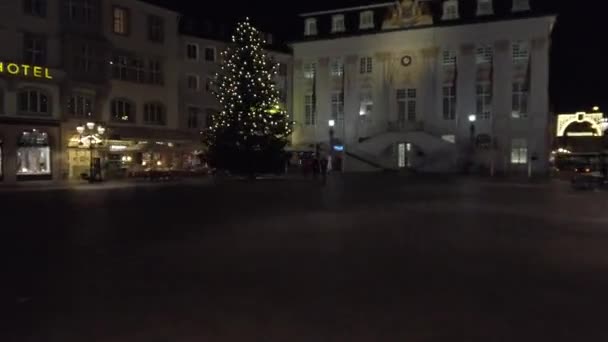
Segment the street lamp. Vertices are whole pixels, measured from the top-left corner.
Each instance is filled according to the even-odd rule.
[[[92,183],[96,181],[97,177],[95,174],[94,162],[93,157],[93,149],[97,146],[103,145],[103,141],[102,138],[106,131],[105,126],[97,125],[93,122],[88,122],[84,125],[80,125],[76,127],[76,130],[79,135],[79,146],[84,146],[86,141],[88,144],[90,159],[89,182]]]
[[[592,108],[594,112],[598,112],[600,109],[600,107],[599,106],[595,106]]]

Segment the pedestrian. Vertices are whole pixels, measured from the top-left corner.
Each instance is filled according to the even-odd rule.
[[[317,181],[318,177],[320,171],[319,160],[317,156],[318,155],[314,155],[312,159],[312,165],[313,179]]]
[[[320,170],[323,184],[326,184],[327,181],[328,165],[329,162],[327,157],[323,157],[320,161]]]

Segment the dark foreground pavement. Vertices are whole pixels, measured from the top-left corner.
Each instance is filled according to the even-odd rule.
[[[416,181],[392,175],[372,175],[332,179],[326,187],[302,181],[227,182],[220,184],[76,191],[68,190],[38,192],[0,193],[2,270],[0,306],[4,318],[0,324],[0,342],[40,342],[349,341],[495,341],[608,341],[608,194],[571,191],[565,184],[517,185],[462,180]]]

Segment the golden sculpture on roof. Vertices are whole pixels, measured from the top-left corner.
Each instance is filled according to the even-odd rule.
[[[387,13],[387,17],[383,24],[383,29],[393,29],[417,26],[433,25],[433,18],[429,2],[429,0],[402,0],[397,4]]]

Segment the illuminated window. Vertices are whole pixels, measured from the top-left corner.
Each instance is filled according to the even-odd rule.
[[[317,35],[318,32],[317,27],[317,20],[314,18],[307,18],[305,21],[305,35],[308,36],[312,36]]]
[[[189,74],[191,75],[187,75],[186,80],[187,78],[187,88],[192,91],[198,91],[199,89],[199,76],[197,75]]]
[[[459,18],[458,1],[456,0],[448,0],[443,3],[443,13],[442,20],[454,20]]]
[[[148,15],[148,39],[153,42],[163,43],[164,39],[164,21],[161,17],[153,15]]]
[[[512,86],[512,117],[515,119],[523,118],[527,118],[528,114],[528,100],[529,96],[528,87],[525,81],[521,81],[517,82],[514,82]]]
[[[215,62],[216,60],[216,51],[215,47],[206,47],[205,50],[205,61],[210,62]]]
[[[17,153],[17,168],[16,172],[17,176],[40,176],[51,175],[51,155],[47,133],[35,130],[23,132],[19,137],[17,142],[18,146]]]
[[[360,72],[361,74],[372,73],[373,69],[373,61],[372,57],[364,57],[360,59]]]
[[[456,54],[454,51],[448,50],[444,50],[443,53],[443,59],[442,59],[444,67],[445,66],[452,66],[456,65],[456,58],[457,60]]]
[[[528,150],[527,143],[526,139],[513,139],[511,143],[511,164],[528,164]]]
[[[524,41],[515,41],[512,46],[513,48],[513,58],[515,61],[528,60],[530,55],[529,50],[529,46],[528,42]]]
[[[41,90],[33,89],[27,89],[18,91],[18,113],[21,115],[50,116],[51,116],[51,111],[50,96],[45,92]]]
[[[113,9],[113,32],[116,34],[125,35],[129,35],[129,24],[130,26],[129,19],[130,21],[129,14],[129,10],[125,8],[115,6]]]
[[[69,97],[67,107],[68,114],[72,117],[83,118],[89,118],[93,116],[93,97],[89,95],[79,94],[74,94]]]
[[[314,79],[316,75],[316,63],[306,63],[303,68],[304,70],[303,75],[304,73],[304,78],[310,79]]]
[[[397,107],[397,115],[399,124],[402,125],[406,122],[416,122],[416,102],[417,92],[415,88],[410,89],[399,89],[396,91]]]
[[[33,65],[46,65],[47,59],[47,51],[46,36],[38,35],[27,33],[24,36],[24,59],[25,63]]]
[[[343,76],[344,72],[344,65],[342,60],[338,58],[333,60],[332,61],[330,67],[331,72],[331,76],[338,77],[339,77]]]
[[[335,120],[339,120],[340,121],[344,119],[344,93],[341,91],[334,91],[331,96],[331,118]]]
[[[372,115],[373,111],[373,106],[374,104],[372,95],[371,91],[365,91],[367,92],[363,92],[360,96],[360,110],[359,112],[360,116],[368,116]]]
[[[23,7],[24,13],[30,15],[44,18],[45,16],[46,18],[47,4],[47,0],[23,0]]]
[[[490,45],[481,45],[483,46],[478,46],[476,50],[476,63],[479,64],[487,63],[491,63],[493,59],[493,47]]]
[[[332,18],[332,32],[335,33],[344,32],[345,30],[345,26],[344,15],[340,14],[341,15],[334,15]]]
[[[372,11],[365,11],[360,13],[360,29],[367,29],[374,28],[374,12]]]
[[[484,120],[490,119],[492,110],[492,84],[489,82],[485,82],[476,84],[476,101],[477,117]]]
[[[66,6],[67,10],[67,16],[69,21],[78,23],[87,24],[93,22],[95,19],[95,14],[96,10],[94,0],[67,0]]]
[[[130,100],[124,99],[114,99],[111,103],[111,120],[116,122],[135,123],[135,105]]]
[[[477,0],[477,11],[476,15],[478,16],[493,15],[494,13],[492,0]]]
[[[453,85],[443,85],[443,120],[455,120],[456,116],[456,87]]]
[[[150,125],[158,125],[162,126],[166,124],[166,115],[165,106],[160,103],[146,103],[144,106],[144,123]]]
[[[198,60],[199,50],[199,45],[195,43],[188,43],[186,46],[186,58],[189,60],[194,61]]]
[[[310,126],[316,124],[316,112],[315,99],[313,95],[314,94],[307,94],[304,99],[305,111],[305,124]]]

